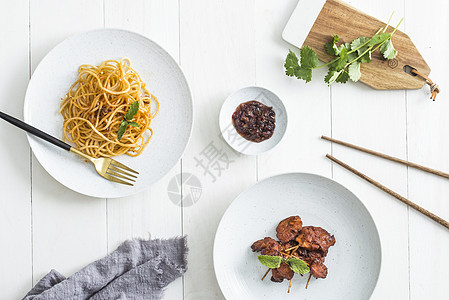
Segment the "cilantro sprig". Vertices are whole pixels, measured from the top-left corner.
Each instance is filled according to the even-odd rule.
[[[139,109],[139,102],[136,100],[131,104],[129,109],[127,113],[125,114],[124,118],[121,122],[120,126],[118,130],[117,135],[118,140],[120,140],[125,132],[128,126],[139,127],[138,123],[136,122],[131,121],[137,113]]]
[[[350,43],[343,43],[339,44],[339,39],[338,35],[334,35],[331,41],[325,44],[325,49],[328,54],[336,57],[326,64],[318,65],[318,56],[310,47],[304,46],[300,51],[300,56],[299,60],[294,52],[290,50],[286,58],[284,66],[286,75],[294,77],[310,82],[312,78],[312,70],[328,66],[328,73],[323,80],[329,85],[334,82],[345,83],[350,79],[355,82],[359,80],[361,76],[360,67],[362,63],[369,63],[372,59],[372,53],[378,49],[385,59],[389,60],[393,59],[397,56],[398,52],[394,47],[391,38],[403,20],[403,17],[391,33],[386,32],[389,23],[393,14],[392,14],[386,26],[380,29],[370,38],[361,36]]]
[[[258,258],[261,263],[265,266],[271,269],[278,268],[281,264],[282,262],[287,264],[295,273],[301,274],[305,274],[311,271],[310,270],[310,269],[306,262],[303,261],[303,260],[291,257],[287,259],[285,259],[281,256],[277,256],[259,255]]]

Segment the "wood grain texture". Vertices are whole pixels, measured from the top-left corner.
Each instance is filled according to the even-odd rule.
[[[332,56],[326,53],[324,45],[331,40],[333,34],[340,36],[340,42],[350,42],[360,36],[371,37],[379,28],[387,26],[385,23],[358,10],[339,0],[327,0],[305,41],[303,45],[306,45],[314,49],[321,61],[328,62],[332,60]],[[430,69],[408,35],[398,30],[393,36],[392,41],[395,47],[399,51],[397,57],[390,61],[384,59],[378,50],[372,53],[372,62],[361,64],[361,71],[362,75],[360,81],[376,89],[384,90],[387,89],[420,89],[426,83],[418,77],[409,75],[402,70],[406,64],[415,68],[426,75],[429,75]],[[389,26],[386,32],[392,32],[394,28]]]
[[[171,179],[181,172],[181,162],[179,162],[164,177],[144,192],[131,196],[115,199],[107,199],[107,213],[108,251],[112,251],[125,240],[133,238],[148,238],[151,234],[151,238],[168,238],[176,236],[182,236],[182,207],[174,204],[168,197],[167,187]],[[179,4],[178,0],[159,1],[153,0],[124,1],[120,0],[109,0],[104,2],[105,28],[120,28],[139,33],[161,45],[179,63]],[[180,278],[170,284],[164,295],[163,299],[183,299],[183,282]],[[147,81],[147,87],[151,90],[152,83]],[[162,104],[169,99],[159,99]]]
[[[360,82],[345,84],[331,85],[332,125],[331,137],[337,137],[342,140],[351,141],[376,151],[386,153],[402,158],[406,157],[407,151],[406,145],[407,141],[405,133],[407,127],[405,91],[399,90],[375,90]],[[382,256],[382,265],[378,282],[371,299],[409,299],[409,286],[414,283],[409,282],[408,207],[399,201],[392,201],[390,196],[368,183],[362,181],[352,174],[337,166],[332,166],[332,173],[333,179],[341,183],[359,197],[374,219],[381,240]],[[369,174],[372,178],[381,181],[400,194],[407,195],[407,167],[379,158],[356,151],[352,151],[339,145],[332,145],[331,154],[346,162],[355,168]],[[383,19],[388,18],[393,10],[396,16],[404,16],[403,1],[380,0],[376,2],[361,0],[352,0],[350,4],[369,14]],[[331,164],[322,154],[322,159]],[[404,30],[403,23],[399,29]],[[320,142],[328,144],[325,140]]]
[[[32,260],[31,203],[30,148],[24,132],[0,119],[0,162],[1,166],[0,181],[0,299],[18,299],[26,294],[32,284]],[[0,110],[23,119],[23,102],[25,91],[29,78],[29,62],[28,17],[28,1],[24,0],[14,1],[14,5],[5,1],[0,1],[0,37],[2,41],[0,49],[0,63],[3,70],[0,74]]]
[[[351,167],[345,163],[332,156],[327,153],[326,157],[358,176],[385,192],[424,215],[428,217],[441,225],[449,229],[449,222],[434,214],[397,193],[359,171]]]
[[[392,161],[420,170],[426,172],[439,176],[449,179],[449,174],[444,172],[427,167],[411,162],[398,158],[385,154],[375,151],[346,142],[325,136],[321,136],[322,139],[341,145],[367,153],[376,156]]]
[[[68,189],[50,176],[33,156],[32,166],[33,186],[32,190],[33,204],[33,278],[34,284],[53,268],[67,276],[78,270],[89,263],[107,255],[106,200],[84,196]],[[33,71],[51,48],[71,35],[103,26],[103,2],[99,0],[71,0],[62,2],[55,0],[45,0],[41,1],[30,1],[30,21],[31,47],[30,52]]]
[[[0,77],[0,109],[21,117],[31,55],[33,69],[46,53],[59,42],[71,35],[105,25],[136,31],[155,40],[179,60],[193,92],[195,103],[195,129],[182,163],[182,169],[197,175],[203,184],[203,194],[197,203],[182,210],[166,200],[166,185],[170,175],[145,192],[131,197],[110,200],[94,199],[72,192],[52,179],[34,158],[30,163],[29,147],[24,134],[11,131],[10,124],[0,123],[0,156],[2,164],[0,198],[0,275],[1,299],[20,299],[42,275],[54,268],[68,275],[91,261],[104,255],[125,239],[145,235],[148,231],[162,237],[179,234],[184,224],[190,246],[189,269],[185,277],[185,292],[181,291],[182,284],[178,281],[168,286],[165,299],[224,299],[214,276],[211,254],[216,227],[227,206],[239,193],[261,178],[285,172],[302,171],[333,177],[358,196],[373,216],[381,238],[382,264],[379,280],[371,299],[447,299],[449,234],[444,228],[343,169],[332,165],[324,156],[327,151],[444,219],[449,219],[449,187],[447,180],[382,159],[322,141],[318,137],[323,134],[333,136],[436,169],[448,170],[449,163],[447,134],[449,102],[445,101],[449,78],[442,60],[449,45],[449,35],[443,33],[449,26],[449,1],[383,0],[376,1],[348,0],[350,4],[384,21],[395,11],[395,19],[406,17],[400,29],[407,32],[433,69],[431,78],[443,88],[435,103],[430,103],[428,89],[401,91],[376,91],[361,83],[328,86],[320,79],[307,84],[285,76],[282,65],[289,46],[281,40],[281,32],[298,0],[272,1],[211,0],[187,1],[55,0],[28,1],[20,0],[0,4],[1,63],[5,70]],[[288,109],[289,123],[283,141],[272,151],[259,157],[232,156],[233,162],[214,183],[196,164],[195,158],[212,141],[229,155],[235,154],[218,136],[218,112],[225,98],[236,89],[255,84],[266,87],[278,94]],[[322,79],[326,71],[321,68],[313,75]],[[175,175],[181,168],[179,163],[170,173]]]
[[[185,299],[224,299],[214,273],[212,252],[215,233],[220,220],[228,206],[237,195],[256,181],[256,160],[254,156],[239,155],[231,149],[220,135],[218,120],[219,111],[224,101],[232,92],[243,87],[255,84],[255,25],[253,20],[254,14],[255,0],[245,1],[221,1],[199,0],[197,1],[180,1],[181,17],[180,21],[181,35],[181,65],[186,75],[193,93],[195,109],[195,119],[191,140],[187,148],[182,161],[183,172],[193,173],[202,183],[202,197],[194,205],[184,208],[184,233],[188,235],[189,249],[189,270],[185,275]],[[211,162],[201,153],[212,146],[223,156],[217,165]],[[187,195],[188,187],[183,185],[183,194]],[[231,163],[226,164],[227,157]]]
[[[272,150],[257,157],[258,161],[258,179],[261,180],[268,177],[289,172],[309,172],[331,177],[331,166],[317,153],[327,153],[330,149],[330,145],[320,141],[318,137],[322,134],[331,134],[331,115],[330,95],[331,89],[321,80],[314,80],[308,83],[286,76],[283,70],[283,61],[290,45],[282,39],[281,35],[287,21],[296,4],[296,1],[289,1],[282,5],[275,1],[267,0],[258,0],[255,13],[256,33],[256,84],[271,90],[279,96],[286,108],[288,116],[288,123],[286,132],[280,143]],[[317,78],[325,78],[325,67],[314,71]]]
[[[429,92],[427,88],[417,91],[407,91],[407,116],[408,160],[440,170],[449,171],[449,140],[448,136],[449,120],[447,113],[449,109],[448,93],[449,81],[447,74],[447,65],[443,58],[449,46],[449,37],[447,33],[449,29],[449,1],[431,0],[426,1],[423,7],[423,2],[415,0],[406,0],[405,5],[405,29],[415,40],[417,46],[433,69],[431,78],[443,88],[435,103],[429,100]],[[449,282],[449,273],[446,268],[449,264],[449,256],[445,254],[445,249],[449,249],[449,235],[447,229],[429,220],[414,210],[409,210],[410,254],[410,293],[411,299],[448,299],[447,287]],[[449,219],[449,202],[446,197],[449,193],[449,185],[447,179],[429,175],[414,169],[408,169],[408,198],[421,206],[447,220]],[[424,26],[434,30],[423,30]]]

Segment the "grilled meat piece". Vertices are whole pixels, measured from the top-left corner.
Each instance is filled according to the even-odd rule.
[[[253,252],[261,252],[262,255],[266,255],[275,256],[279,255],[279,251],[281,251],[281,245],[275,240],[269,237],[264,237],[266,238],[257,241],[252,244],[251,248]]]
[[[285,219],[280,222],[276,229],[277,234],[276,235],[279,240],[283,243],[287,243],[290,241],[295,239],[302,228],[302,221],[300,217],[298,216],[292,216]]]
[[[325,258],[325,256],[323,252],[318,250],[316,251],[308,251],[307,256],[307,257],[305,260],[305,262],[309,263],[309,265],[313,263],[314,261],[318,261],[322,263],[324,262]]]
[[[281,263],[280,267],[273,269],[272,270],[272,274],[271,281],[276,282],[281,282],[285,279],[289,280],[293,278],[294,274],[293,270],[286,264],[285,263]]]
[[[326,278],[328,271],[327,267],[321,262],[317,260],[316,260],[311,264],[310,265],[310,273],[316,278]]]
[[[299,248],[294,252],[290,254],[290,255],[296,258],[300,259],[304,261],[309,265],[313,263],[314,261],[318,261],[323,263],[325,259],[325,256],[323,252],[319,250],[313,251],[307,251],[307,250],[303,248]]]
[[[327,231],[320,227],[306,226],[301,229],[296,239],[300,246],[301,247],[309,251],[320,250],[325,254],[327,254],[328,249],[335,244],[335,240],[334,236],[329,234]]]

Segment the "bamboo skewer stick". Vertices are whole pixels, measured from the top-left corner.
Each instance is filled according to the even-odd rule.
[[[288,289],[288,293],[290,293],[290,291],[292,283],[293,278],[291,279],[290,280]]]
[[[332,156],[327,153],[326,157],[365,180],[387,193],[409,206],[430,218],[445,227],[449,229],[449,222],[437,216],[411,201],[386,187],[362,173],[346,164]]]
[[[305,289],[307,289],[311,278],[312,274],[310,274],[306,285]]]
[[[370,154],[376,156],[392,161],[399,163],[430,173],[449,179],[449,174],[444,172],[427,167],[411,162],[401,159],[385,154],[381,153],[365,148],[358,146],[345,142],[325,136],[321,136],[322,139],[354,149]]]
[[[264,275],[261,280],[263,281],[271,269],[269,267],[268,269]]]

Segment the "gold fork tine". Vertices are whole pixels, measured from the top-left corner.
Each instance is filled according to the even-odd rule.
[[[131,186],[132,186],[134,185],[123,180],[117,178],[106,173],[103,175],[101,175],[105,178],[112,181],[123,184]]]
[[[119,167],[126,170],[134,173],[139,174],[138,172],[117,161],[115,160],[111,160],[111,165],[116,166],[114,167]]]
[[[118,177],[126,180],[129,181],[135,182],[135,180],[131,178],[127,177],[120,173],[109,169],[106,173],[116,177]]]
[[[138,177],[125,171],[121,169],[117,168],[111,164],[110,166],[109,164],[108,170],[112,170],[125,175],[135,178],[136,178]]]
[[[70,151],[88,160],[93,163],[98,174],[103,177],[109,180],[119,183],[132,186],[134,185],[124,180],[135,182],[135,180],[131,178],[127,177],[128,176],[135,178],[138,177],[125,171],[126,170],[138,174],[138,172],[133,170],[130,168],[110,158],[93,158],[88,155],[83,153],[75,148],[71,147]]]

